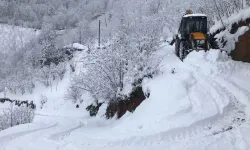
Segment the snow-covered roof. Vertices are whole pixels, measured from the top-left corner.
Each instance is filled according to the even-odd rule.
[[[246,19],[250,18],[250,8],[246,8],[242,10],[241,10],[237,13],[224,20],[223,19],[223,24],[226,26],[230,26],[235,23],[246,20]],[[218,30],[223,28],[223,26],[221,22],[216,23],[214,26],[211,27],[210,31],[211,33],[215,33]]]
[[[184,15],[183,17],[208,17],[204,14],[186,14],[188,15]]]

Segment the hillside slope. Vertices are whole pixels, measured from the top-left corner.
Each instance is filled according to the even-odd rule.
[[[247,83],[250,73],[250,68],[248,64],[233,61],[224,54],[216,50],[212,50],[206,53],[202,51],[191,53],[183,63],[174,55],[173,48],[165,45],[155,54],[163,57],[160,67],[160,73],[153,79],[143,81],[143,89],[151,92],[150,97],[141,104],[133,114],[127,113],[124,117],[119,120],[105,120],[102,116],[105,110],[105,105],[102,106],[97,118],[89,118],[85,108],[86,104],[82,104],[78,110],[71,104],[62,104],[65,102],[60,96],[49,102],[50,108],[42,110],[38,112],[33,123],[14,127],[0,132],[0,150],[17,150],[21,149],[30,150],[42,150],[46,149],[50,150],[61,149],[59,150],[98,149],[144,149],[148,150],[157,149],[179,149],[192,150],[211,149],[215,150],[226,149],[250,149],[250,139],[247,135],[250,133],[249,114],[250,87]],[[63,84],[67,84],[66,80],[60,86],[61,90],[53,92],[53,95],[60,94],[65,90]]]
[[[5,53],[14,52],[21,48],[23,48],[27,42],[28,42],[36,36],[38,35],[38,32],[33,29],[19,27],[17,26],[13,26],[4,24],[0,24],[0,43],[1,43],[0,47],[0,51],[1,53]]]

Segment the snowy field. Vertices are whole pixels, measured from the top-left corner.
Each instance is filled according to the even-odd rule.
[[[36,87],[33,95],[7,95],[11,98],[26,99],[33,100],[37,103],[42,95],[48,97],[48,102],[45,104],[43,109],[38,109],[33,123],[14,127],[4,130],[0,132],[0,150],[81,150],[85,149],[92,150],[132,150],[136,149],[147,150],[224,150],[243,150],[250,149],[250,129],[249,116],[250,84],[248,83],[250,75],[250,68],[249,64],[233,61],[224,54],[217,50],[212,50],[206,53],[202,51],[198,52],[192,52],[182,63],[174,54],[173,47],[167,46],[162,46],[164,47],[155,54],[165,57],[160,66],[161,73],[153,79],[144,80],[143,85],[144,90],[150,91],[150,97],[141,104],[133,114],[128,113],[119,120],[105,120],[103,116],[105,109],[105,105],[102,106],[97,118],[90,118],[85,110],[87,103],[87,99],[77,110],[74,105],[69,101],[65,101],[63,97],[69,82],[70,74],[67,74],[64,80],[51,88]]]

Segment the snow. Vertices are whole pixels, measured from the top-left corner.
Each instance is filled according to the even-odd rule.
[[[9,108],[10,108],[11,103],[0,103],[0,114],[5,110]]]
[[[183,17],[208,17],[204,14],[186,14],[188,15],[184,15]]]
[[[73,44],[65,46],[63,47],[68,47],[82,50],[87,50],[88,48],[84,45],[77,43],[73,43]]]
[[[63,98],[70,80],[71,73],[67,72],[63,80],[49,88],[45,88],[41,86],[37,86],[33,94],[17,95],[6,93],[9,98],[34,100],[38,104],[42,95],[46,96],[48,100],[43,109],[38,109],[33,123],[29,124],[16,126],[0,132],[0,150],[45,150],[54,150],[58,149],[63,150],[73,150],[86,149],[93,150],[97,149],[110,150],[125,149],[123,150],[136,149],[151,150],[155,149],[160,150],[166,149],[173,150],[179,149],[190,150],[200,150],[211,149],[215,150],[226,149],[232,150],[237,149],[241,150],[250,148],[250,140],[249,136],[250,132],[249,112],[250,88],[248,81],[250,74],[250,68],[249,64],[232,61],[225,53],[218,50],[191,52],[186,59],[182,63],[174,54],[174,48],[164,44],[161,50],[157,51],[154,55],[164,56],[159,69],[159,73],[155,78],[144,80],[142,84],[144,91],[150,91],[150,97],[143,102],[133,113],[127,113],[119,120],[114,119],[106,120],[103,118],[107,104],[102,105],[96,118],[90,118],[87,111],[85,109],[88,104],[87,97],[85,101],[81,104],[79,109],[75,108],[75,104]],[[6,108],[0,102],[0,107]]]
[[[21,93],[16,94],[12,93],[8,91],[7,90],[6,97],[14,100],[27,101],[25,100],[32,101],[36,104],[37,108],[38,108],[36,112],[39,116],[48,116],[46,115],[55,116],[61,116],[65,117],[76,116],[84,116],[83,111],[86,111],[84,107],[81,107],[81,104],[79,109],[75,109],[77,104],[72,103],[72,101],[68,100],[66,100],[65,95],[67,93],[67,89],[69,85],[71,78],[74,74],[70,71],[70,67],[69,64],[71,63],[79,62],[82,58],[82,57],[86,52],[84,51],[80,52],[76,52],[77,56],[72,59],[67,66],[67,70],[62,80],[58,82],[59,81],[54,81],[52,85],[53,86],[46,87],[42,84],[40,83],[36,83],[36,87],[33,92],[32,94],[26,93],[22,95]],[[84,95],[85,99],[86,100],[82,103],[86,105],[89,104],[89,99],[88,95]],[[41,106],[41,102],[42,98],[46,98],[47,100],[42,109],[40,108]],[[0,103],[0,109],[3,108],[3,109],[7,108],[8,104],[9,103],[3,103],[5,104]],[[4,97],[4,93],[0,93],[0,97]],[[77,72],[76,73],[80,70],[79,69],[75,71]],[[79,65],[75,66],[79,68]],[[87,113],[87,111],[85,115],[89,115]]]
[[[227,30],[221,32],[215,36],[215,38],[222,39],[224,36],[225,38],[227,41],[227,42],[224,48],[222,49],[224,49],[229,53],[233,50],[235,49],[235,45],[241,35],[244,35],[248,30],[249,32],[249,27],[245,26],[243,26],[239,28],[236,33],[232,34]]]
[[[3,53],[12,52],[19,49],[24,47],[24,45],[35,37],[38,36],[39,32],[40,31],[35,31],[34,29],[26,28],[19,27],[15,26],[0,24],[0,51]]]
[[[222,30],[221,32],[216,34],[215,37],[216,38],[221,41],[226,41],[226,43],[225,45],[221,45],[222,48],[223,46],[223,50],[227,51],[229,53],[236,48],[235,47],[236,42],[238,42],[238,38],[242,35],[244,35],[248,30],[249,32],[249,25],[240,26],[236,32],[236,33],[231,34],[231,29],[233,24],[238,23],[241,21],[244,21],[250,18],[250,8],[246,8],[242,10],[241,10],[228,18],[225,19],[219,22],[215,23],[215,25],[210,28],[210,33],[212,33],[212,34],[216,32],[220,29]],[[222,44],[223,44],[223,42],[219,42]],[[223,30],[221,29],[226,28]],[[222,23],[223,21],[223,25]]]
[[[241,10],[233,15],[229,17],[224,20],[223,20],[223,24],[222,23],[221,22],[217,22],[215,25],[210,28],[210,32],[213,33],[214,33],[218,30],[223,28],[223,25],[224,24],[227,28],[229,25],[231,29],[231,26],[235,23],[239,23],[237,22],[243,21],[249,18],[250,18],[250,8],[246,8],[242,10]]]

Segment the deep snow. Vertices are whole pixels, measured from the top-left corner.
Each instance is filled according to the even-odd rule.
[[[216,50],[212,50],[206,53],[203,51],[190,53],[183,63],[174,55],[173,47],[166,45],[155,54],[165,57],[161,63],[159,74],[153,79],[144,80],[143,85],[144,90],[150,91],[150,97],[139,106],[133,114],[128,113],[119,120],[105,120],[103,117],[106,105],[102,106],[97,118],[90,118],[85,108],[88,103],[88,96],[78,109],[69,101],[65,101],[63,97],[71,75],[68,72],[63,81],[56,86],[49,88],[37,87],[32,95],[7,95],[11,98],[26,99],[31,99],[39,102],[41,94],[47,97],[48,101],[45,105],[43,109],[38,109],[35,118],[34,123],[13,127],[0,132],[0,150],[61,150],[100,149],[104,150],[109,149],[128,149],[159,150],[164,149],[183,150],[196,150],[211,149],[215,150],[228,149],[246,150],[250,148],[250,139],[248,136],[250,132],[249,116],[250,84],[248,84],[250,73],[250,68],[249,64],[232,61],[226,54]]]

